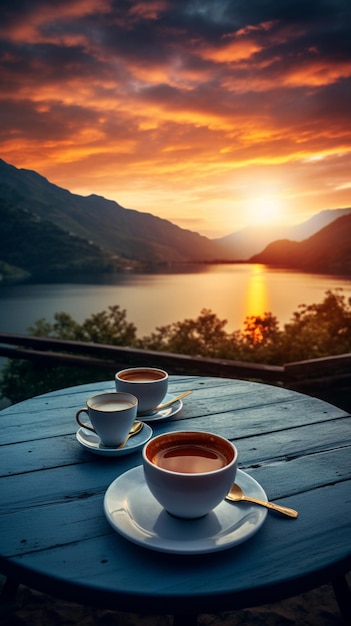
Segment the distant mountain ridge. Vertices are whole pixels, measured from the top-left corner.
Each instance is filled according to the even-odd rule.
[[[251,262],[283,267],[300,269],[301,270],[320,273],[345,274],[351,275],[351,214],[340,217],[307,239],[300,242],[285,240],[276,241],[268,245],[264,251],[250,259]]]
[[[338,218],[351,213],[351,207],[342,209],[324,210],[313,216],[305,222],[299,224],[288,226],[280,225],[272,227],[272,226],[247,227],[224,237],[214,240],[222,250],[225,256],[235,253],[235,258],[239,259],[248,260],[251,256],[260,252],[269,244],[276,240],[280,240],[285,239],[299,242],[311,236]]]
[[[18,169],[0,160],[0,202],[6,206],[31,212],[37,218],[50,222],[67,233],[84,239],[99,247],[113,259],[117,259],[126,265],[140,267],[154,265],[217,259],[220,251],[215,243],[197,233],[182,229],[168,221],[146,213],[124,208],[116,202],[94,195],[84,197],[74,194],[51,183],[35,172]]]
[[[178,227],[169,221],[150,214],[124,208],[116,202],[96,195],[85,197],[74,194],[53,184],[36,172],[17,168],[0,159],[0,216],[3,226],[0,230],[0,279],[8,274],[10,265],[14,276],[50,276],[58,272],[71,271],[91,272],[158,269],[180,263],[237,261],[246,261],[258,254],[275,239],[301,239],[314,233],[337,217],[351,213],[351,208],[323,211],[304,223],[289,228],[265,229],[247,228],[220,239],[209,239],[195,232]]]

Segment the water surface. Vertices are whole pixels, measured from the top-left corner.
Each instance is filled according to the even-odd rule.
[[[127,321],[135,323],[139,338],[149,334],[158,327],[187,319],[197,319],[202,309],[210,309],[220,318],[228,321],[225,328],[227,332],[240,329],[246,317],[270,311],[278,318],[281,327],[291,319],[293,313],[300,304],[312,304],[322,301],[327,290],[341,288],[346,297],[351,297],[351,277],[323,275],[273,269],[262,265],[240,264],[220,264],[193,267],[181,272],[153,274],[136,274],[128,273],[106,276],[83,283],[69,282],[50,284],[29,284],[5,286],[0,287],[0,332],[26,333],[29,326],[42,317],[52,322],[55,312],[68,312],[77,322],[82,322],[93,313],[102,311],[113,305],[118,305],[127,312]]]

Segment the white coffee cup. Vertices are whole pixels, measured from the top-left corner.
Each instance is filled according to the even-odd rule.
[[[176,517],[191,519],[204,516],[217,506],[226,496],[235,480],[237,468],[238,454],[235,445],[228,440],[216,434],[200,431],[179,431],[162,434],[153,438],[144,446],[142,454],[145,481],[152,494],[165,510]]]
[[[135,395],[138,399],[138,413],[150,411],[160,404],[166,395],[168,388],[168,373],[162,369],[150,367],[136,367],[122,370],[116,373],[115,380],[116,390],[120,392],[126,392]]]
[[[112,447],[116,447],[124,441],[128,434],[137,415],[138,399],[130,393],[110,392],[96,395],[89,398],[86,403],[86,407],[80,409],[76,414],[76,419],[79,425],[97,434],[105,446]],[[86,413],[90,421],[90,425],[80,418],[81,413]]]

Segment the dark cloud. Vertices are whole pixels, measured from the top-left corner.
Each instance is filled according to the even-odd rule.
[[[296,174],[296,186],[308,180],[296,163],[318,163],[307,159],[318,153],[324,164],[336,154],[343,154],[342,181],[336,174],[337,164],[342,162],[335,157],[332,170],[336,186],[347,188],[345,163],[350,159],[351,51],[351,2],[344,0],[54,0],[2,0],[0,8],[0,136],[3,148],[2,158],[19,166],[32,165],[46,175],[52,174],[68,188],[70,175],[82,188],[97,183],[110,190],[114,183],[127,190],[133,170],[133,186],[148,190],[158,184],[161,193],[169,184],[173,194],[178,180],[191,198],[222,197],[234,172],[246,181],[244,170],[257,177],[260,168],[263,177],[287,174],[287,163]],[[321,163],[312,170],[316,179],[323,170]],[[112,183],[114,168],[118,168],[118,182]],[[69,175],[65,169],[65,162],[70,164]]]
[[[24,136],[28,139],[34,139],[42,141],[44,143],[50,141],[60,141],[67,136],[72,134],[76,128],[89,128],[97,123],[96,114],[88,108],[84,108],[72,105],[71,106],[65,105],[59,102],[51,102],[50,107],[44,108],[37,105],[31,100],[23,100],[16,102],[9,100],[3,100],[1,108],[1,115],[2,123],[0,127],[0,139],[5,140],[8,135],[8,128],[17,129],[13,132],[17,137]]]

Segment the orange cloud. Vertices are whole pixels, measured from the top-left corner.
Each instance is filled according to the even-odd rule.
[[[301,67],[294,67],[284,78],[282,76],[283,84],[289,87],[305,86],[318,87],[334,83],[343,78],[349,78],[351,75],[351,61],[346,61],[331,65],[332,64],[322,60],[318,60],[304,65]]]
[[[270,181],[290,217],[309,210],[351,205],[350,173],[351,145],[348,95],[351,63],[346,52],[348,39],[341,19],[329,29],[325,16],[303,19],[303,14],[287,20],[280,2],[276,18],[267,20],[263,10],[244,2],[235,17],[227,12],[233,3],[223,4],[220,12],[214,3],[193,4],[185,14],[183,4],[164,0],[117,2],[110,0],[65,0],[55,5],[39,0],[31,0],[26,13],[14,14],[0,29],[0,125],[1,157],[18,167],[34,169],[58,184],[80,194],[99,193],[133,209],[147,210],[183,225],[201,225],[201,232],[223,234],[235,229],[236,223],[244,220],[253,191],[261,181]]]
[[[262,49],[255,41],[248,39],[242,41],[235,38],[233,41],[227,42],[218,47],[207,47],[201,51],[201,55],[204,59],[211,60],[217,63],[234,63],[241,60],[250,58]]]
[[[28,14],[18,14],[16,19],[11,25],[7,24],[5,29],[0,26],[0,34],[5,35],[9,40],[21,42],[34,43],[60,40],[60,34],[52,34],[45,33],[44,26],[51,26],[58,23],[64,24],[69,22],[70,19],[98,13],[108,13],[111,9],[111,4],[110,0],[67,0],[60,3],[60,9],[58,13],[57,5],[47,3],[36,6],[35,3],[28,9]]]
[[[135,16],[139,18],[143,18],[149,20],[156,20],[159,16],[167,7],[167,2],[163,0],[149,0],[151,1],[138,2],[131,7],[129,11],[129,16]]]

